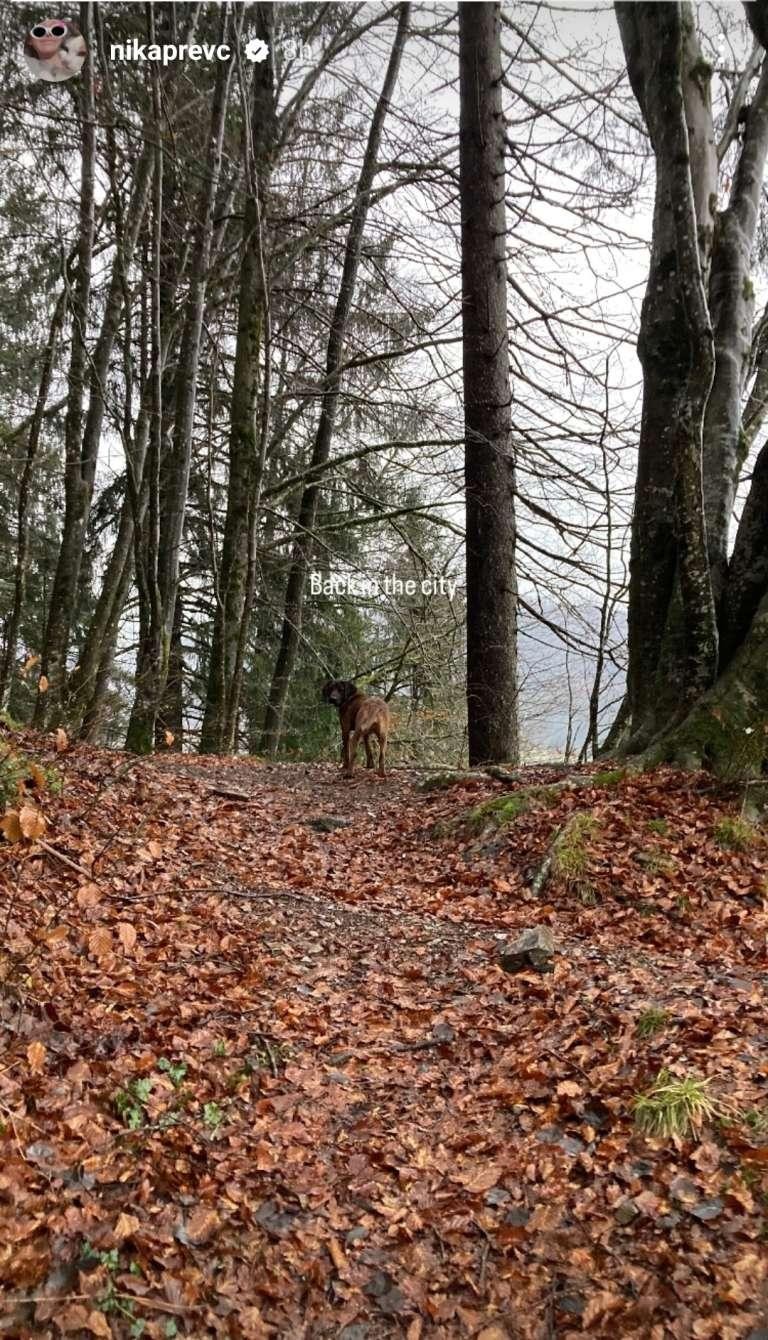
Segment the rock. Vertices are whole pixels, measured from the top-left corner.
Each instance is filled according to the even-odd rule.
[[[719,1198],[715,1197],[710,1199],[702,1200],[695,1205],[689,1208],[688,1212],[694,1217],[701,1221],[706,1222],[718,1217],[722,1213],[724,1206],[723,1201]]]
[[[327,833],[346,828],[351,826],[351,820],[346,818],[331,816],[322,816],[308,820],[306,825],[318,832]]]
[[[631,1199],[619,1204],[614,1213],[615,1221],[621,1226],[627,1226],[633,1222],[637,1217],[639,1213],[638,1208]]]
[[[551,929],[546,925],[538,925],[523,931],[516,941],[500,948],[500,965],[506,972],[513,973],[532,968],[540,973],[553,972],[554,940]]]

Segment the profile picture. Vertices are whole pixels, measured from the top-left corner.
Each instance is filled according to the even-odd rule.
[[[25,37],[24,46],[25,62],[33,77],[48,82],[63,82],[79,74],[82,69],[87,53],[87,47],[76,22],[70,19],[58,18],[44,18],[32,26]]]

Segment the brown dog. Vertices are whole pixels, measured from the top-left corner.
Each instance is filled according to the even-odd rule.
[[[388,705],[381,697],[366,697],[352,681],[330,680],[322,687],[322,696],[325,701],[338,707],[342,738],[342,760],[344,776],[352,777],[355,757],[360,739],[365,743],[366,765],[369,770],[374,767],[374,760],[371,736],[376,736],[379,746],[378,773],[383,778],[388,735],[391,722],[391,714]]]

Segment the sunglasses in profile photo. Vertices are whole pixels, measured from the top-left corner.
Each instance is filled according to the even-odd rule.
[[[79,74],[82,69],[87,53],[86,43],[75,20],[60,18],[45,18],[32,26],[25,38],[23,52],[26,65],[33,77],[46,82],[63,82]]]

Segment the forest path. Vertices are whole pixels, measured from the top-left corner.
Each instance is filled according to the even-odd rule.
[[[722,852],[710,838],[723,803],[705,780],[663,774],[554,794],[494,837],[437,836],[433,828],[505,788],[487,778],[428,794],[418,790],[419,773],[342,780],[338,767],[174,756],[124,761],[80,746],[61,759],[68,776],[43,859],[0,851],[16,882],[11,949],[24,919],[38,941],[41,897],[49,911],[33,1000],[0,1016],[13,1040],[0,1088],[3,1111],[10,1114],[0,1190],[0,1272],[14,1335],[170,1336],[358,1340],[449,1338],[563,1340],[582,1334],[743,1340],[765,1324],[767,1142],[737,1126],[681,1144],[647,1141],[633,1130],[632,1100],[666,1063],[713,1075],[717,1093],[742,1108],[765,1111],[766,1064],[764,854]],[[584,808],[599,817],[589,842],[589,892],[555,886],[533,900],[528,884],[555,830]],[[499,943],[542,919],[554,925],[557,947],[553,973],[506,975],[497,964]],[[558,769],[530,769],[531,782],[552,781]],[[651,1008],[659,1018],[647,1037],[637,1027]]]

